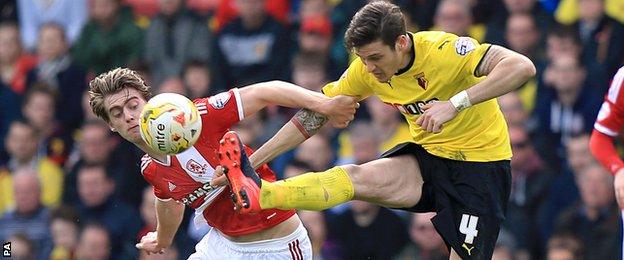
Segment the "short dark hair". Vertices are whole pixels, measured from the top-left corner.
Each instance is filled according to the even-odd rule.
[[[379,39],[385,44],[389,46],[394,50],[394,45],[397,38],[401,35],[406,34],[406,28],[404,16],[399,7],[391,3],[383,1],[374,1],[361,8],[354,16],[349,25],[345,34],[345,47],[350,50],[354,48],[369,44]]]

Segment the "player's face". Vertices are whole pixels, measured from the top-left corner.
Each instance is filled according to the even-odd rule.
[[[105,105],[109,118],[109,125],[113,130],[117,132],[125,139],[136,144],[143,142],[140,135],[139,119],[141,111],[146,102],[138,91],[133,88],[126,88],[114,94],[105,97]]]
[[[380,82],[388,82],[390,79],[400,68],[402,53],[395,48],[394,50],[380,40],[376,41],[361,47],[355,48],[355,52],[361,59],[366,66],[368,72],[373,74],[376,79]]]

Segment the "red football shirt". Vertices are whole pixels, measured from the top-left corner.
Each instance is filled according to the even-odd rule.
[[[234,210],[234,205],[230,199],[230,191],[226,186],[210,191],[206,190],[210,181],[214,176],[214,169],[219,163],[216,154],[218,147],[219,141],[231,126],[244,118],[242,103],[238,89],[233,89],[208,98],[203,98],[194,100],[202,119],[202,132],[194,146],[179,154],[167,156],[166,162],[160,162],[146,155],[142,158],[141,171],[144,177],[154,188],[155,196],[161,200],[173,199],[186,205],[196,210],[196,216],[203,217],[209,225],[230,236],[237,236],[249,234],[275,226],[295,214],[294,210],[285,211],[279,210],[265,210],[257,214],[249,215],[241,215]],[[275,181],[275,174],[266,164],[257,170],[262,180]],[[248,154],[252,152],[250,148],[246,147]]]
[[[596,159],[613,174],[616,174],[620,169],[624,167],[624,163],[618,154],[613,144],[613,138],[619,135],[624,125],[624,66],[616,74],[612,81],[608,92],[601,107],[594,126],[594,130],[591,136],[590,143],[590,150]]]

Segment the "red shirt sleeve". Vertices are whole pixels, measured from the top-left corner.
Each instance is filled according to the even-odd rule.
[[[202,120],[202,134],[207,134],[208,128],[212,131],[225,131],[235,124],[244,119],[244,113],[240,94],[237,87],[226,92],[223,92],[210,97],[197,99],[193,101],[197,107]]]
[[[617,136],[624,125],[624,68],[623,66],[614,77],[597,117],[594,128],[602,133],[613,137]]]
[[[617,152],[613,142],[613,138],[619,135],[620,130],[624,127],[624,66],[616,74],[612,81],[607,94],[597,117],[591,137],[590,142],[590,151],[599,162],[613,174],[617,173],[617,171],[624,167],[624,163]]]
[[[160,179],[157,175],[157,166],[153,163],[151,158],[146,154],[141,160],[141,173],[146,181],[151,184],[154,190],[154,195],[159,199],[165,201],[172,199],[170,195],[167,191],[166,181],[161,176]]]
[[[624,167],[624,163],[618,154],[613,143],[613,138],[599,131],[595,130],[592,133],[590,140],[590,150],[593,156],[607,169],[614,175],[621,169]]]

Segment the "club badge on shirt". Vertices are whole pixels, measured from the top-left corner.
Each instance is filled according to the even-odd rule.
[[[475,49],[475,45],[471,39],[467,37],[459,37],[455,43],[455,45],[456,53],[462,56],[464,56]]]
[[[229,92],[223,92],[209,98],[208,103],[210,103],[210,105],[216,109],[221,109],[225,107],[231,96],[231,93]]]

